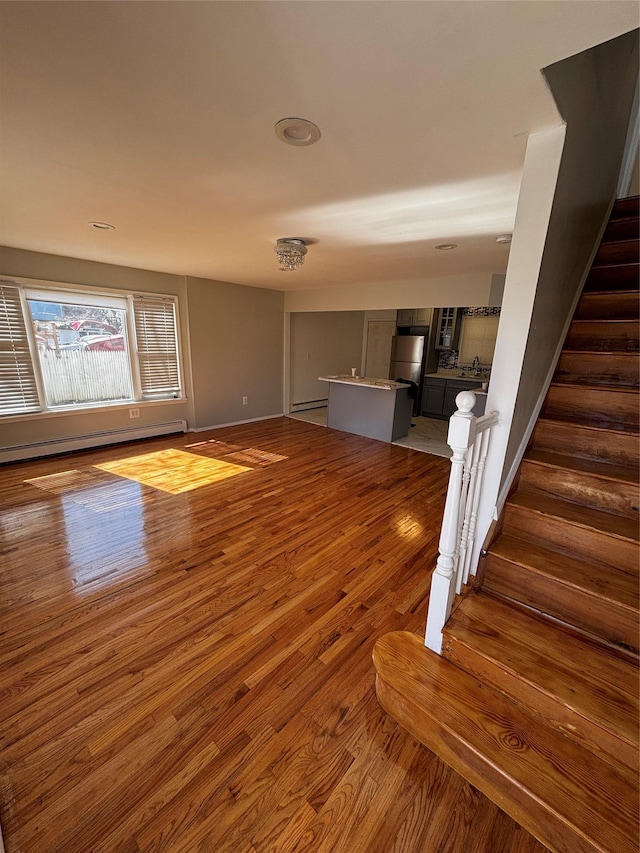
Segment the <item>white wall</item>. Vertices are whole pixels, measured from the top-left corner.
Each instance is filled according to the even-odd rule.
[[[310,401],[325,399],[328,395],[327,383],[318,381],[319,375],[349,373],[354,366],[360,371],[363,340],[364,312],[338,312],[294,313],[290,319],[290,403],[291,407]]]
[[[532,135],[528,141],[513,240],[511,247],[487,406],[487,410],[500,412],[500,423],[492,435],[479,515],[477,549],[481,544],[494,512],[500,512],[548,388],[570,318],[591,265],[616,190],[637,79],[638,57],[638,31],[632,32],[563,61],[544,71],[567,126]]]
[[[293,312],[370,310],[408,308],[430,308],[446,306],[463,307],[470,305],[479,306],[493,304],[489,302],[493,277],[489,272],[427,279],[421,282],[410,282],[402,281],[341,288],[337,287],[289,292],[285,292],[285,311]]]
[[[565,333],[567,324],[587,275],[616,191],[628,130],[638,71],[638,34],[637,30],[551,66],[544,71],[561,113],[567,124],[565,145],[549,225],[523,367],[523,380],[515,404],[515,416],[506,456],[504,478],[523,448],[531,418],[548,386]]]
[[[486,412],[499,411],[500,423],[493,428],[486,466],[478,524],[478,538],[475,545],[478,551],[489,527],[498,498],[507,448],[514,417],[515,405],[522,376],[522,372],[532,314],[565,138],[565,127],[559,127],[546,132],[530,135],[527,146],[513,239],[511,247],[486,408]]]

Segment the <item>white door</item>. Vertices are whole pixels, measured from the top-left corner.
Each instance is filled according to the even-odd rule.
[[[396,323],[392,320],[369,320],[367,324],[367,338],[365,358],[365,376],[375,378],[388,379],[391,357],[392,340],[396,330]]]

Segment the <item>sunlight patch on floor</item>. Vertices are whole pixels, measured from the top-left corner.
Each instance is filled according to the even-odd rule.
[[[200,454],[253,467],[262,467],[288,459],[288,456],[269,452],[249,447],[243,447],[212,439],[186,445],[186,448],[195,450]]]
[[[234,464],[223,460],[213,459],[175,449],[167,449],[102,464],[95,467],[159,490],[173,494],[179,494],[221,481],[253,469],[246,466]]]

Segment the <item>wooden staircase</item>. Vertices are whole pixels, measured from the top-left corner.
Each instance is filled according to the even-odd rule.
[[[639,551],[638,547],[639,389],[638,334],[639,324],[638,197],[618,201],[589,275],[517,481],[503,513],[500,532],[483,557],[476,586],[457,605],[444,630],[442,658],[426,648],[419,636],[401,632],[383,636],[374,649],[378,700],[389,713],[552,850],[567,853],[638,853],[638,729]]]

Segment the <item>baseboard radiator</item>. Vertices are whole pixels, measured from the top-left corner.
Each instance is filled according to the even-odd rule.
[[[328,404],[328,398],[319,399],[292,403],[291,408],[291,413],[294,413],[312,409],[326,407]]]
[[[0,463],[23,460],[89,448],[130,441],[138,439],[172,434],[187,431],[187,423],[184,419],[170,422],[99,433],[94,433],[67,438],[14,446],[0,449]]]

